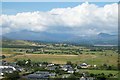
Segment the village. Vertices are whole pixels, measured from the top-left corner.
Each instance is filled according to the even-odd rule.
[[[32,62],[29,58],[29,60],[18,61],[16,62],[10,63],[6,61],[3,60],[2,62],[2,66],[0,66],[0,73],[1,71],[0,76],[1,76],[0,78],[3,80],[7,78],[11,79],[12,80],[12,79],[19,80],[19,79],[22,80],[42,80],[57,79],[57,80],[61,79],[65,79],[80,80],[100,80],[98,79],[106,80],[105,77],[106,76],[104,73],[98,74],[96,74],[90,73],[86,71],[82,71],[82,70],[86,70],[88,69],[95,70],[93,69],[97,70],[98,69],[96,65],[93,66],[86,63],[82,63],[77,65],[73,64],[69,61],[65,64],[56,64],[44,62],[38,62],[36,63]],[[107,75],[109,77],[113,76],[117,76],[112,74]]]
[[[83,80],[83,78],[89,78],[89,80],[94,80],[94,76],[90,75],[92,76],[88,76],[88,73],[84,72],[79,73],[80,71],[80,69],[86,69],[91,67],[91,66],[85,63],[80,63],[82,64],[76,65],[76,66],[71,63],[72,62],[67,62],[67,64],[62,64],[64,65],[49,63],[45,62],[41,63],[32,63],[31,60],[27,60],[25,61],[20,61],[12,63],[9,63],[5,61],[2,61],[2,66],[0,66],[1,73],[0,74],[2,77],[0,78],[4,78],[6,75],[7,74],[13,74],[14,72],[23,73],[25,73],[20,76],[20,75],[18,76],[22,79],[23,78],[29,80],[43,79],[54,78],[72,78],[73,74],[76,74],[77,78],[80,78],[78,79]],[[95,68],[96,68],[95,64],[94,67]],[[27,68],[28,67],[30,68]]]

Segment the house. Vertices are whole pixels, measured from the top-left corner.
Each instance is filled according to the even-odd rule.
[[[20,71],[20,72],[24,70],[22,67],[16,66],[15,67],[16,71]]]
[[[72,68],[68,68],[67,72],[73,74],[74,73],[74,69]]]
[[[5,72],[6,73],[14,73],[12,72],[17,70],[12,66],[0,66],[0,75],[3,76]]]
[[[46,66],[53,66],[55,65],[51,63]]]
[[[62,67],[62,70],[66,71],[70,68],[72,68],[71,65],[66,65],[66,64],[60,67]]]
[[[79,68],[78,70],[77,65],[74,69],[75,72],[79,72]]]
[[[55,78],[56,74],[57,73],[51,73],[49,74],[50,78]]]
[[[8,62],[4,60],[3,59],[1,63],[0,61],[1,64],[2,62],[2,65],[7,66],[8,64]]]
[[[4,69],[11,68],[15,71],[16,69],[12,66],[0,66],[0,69]]]
[[[96,66],[98,65],[93,65],[94,68],[98,67]]]
[[[87,68],[91,65],[85,64],[87,63],[83,63],[77,66],[80,68]]]
[[[30,80],[34,80],[41,79],[45,79],[49,77],[49,75],[43,75],[35,74],[31,74],[27,76],[27,79]]]
[[[88,77],[87,80],[95,80],[95,78],[93,77]]]
[[[71,75],[69,74],[64,74],[63,73],[62,78],[67,78]]]
[[[86,78],[82,76],[80,79],[81,80],[88,80]]]
[[[69,65],[66,64],[61,66],[63,68],[60,68],[64,71],[67,71],[67,73],[74,73],[74,70],[71,65]]]
[[[48,80],[50,77],[53,78],[56,76],[56,73],[50,73],[46,71],[38,71],[32,74],[27,75],[26,79],[27,78],[29,80]]]
[[[83,77],[83,76],[79,79],[82,80],[95,80],[95,78],[91,77]]]
[[[50,66],[45,68],[48,70],[57,70],[55,69],[59,66]]]
[[[28,80],[31,79],[29,80],[33,79],[31,80],[41,79],[45,79],[49,78],[50,74],[49,76],[50,73],[48,72],[42,71],[38,71],[32,74],[30,74],[27,76]]]
[[[13,73],[14,70],[11,68],[3,68],[2,71],[2,73]]]

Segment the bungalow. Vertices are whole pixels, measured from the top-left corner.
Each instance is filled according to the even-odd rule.
[[[51,63],[46,66],[53,66],[55,65]]]
[[[86,80],[86,78],[82,76],[80,79],[81,80]]]
[[[56,73],[50,73],[46,71],[38,71],[32,74],[29,74],[27,77],[28,80],[47,80],[51,77],[55,77],[56,75]]]
[[[68,68],[67,72],[73,74],[74,73],[74,69],[72,68]]]
[[[54,70],[59,66],[50,66],[45,68],[48,70]]]
[[[71,65],[66,65],[66,64],[60,67],[62,67],[62,70],[66,71],[70,68],[72,68]]]
[[[19,66],[15,66],[15,68],[16,70],[21,72],[21,71],[25,70],[23,68]]]
[[[49,74],[50,78],[55,78],[56,74],[57,73],[53,73]]]
[[[3,59],[1,63],[0,61],[1,64],[2,62],[2,65],[7,66],[8,64],[8,62],[4,60]]]
[[[12,72],[17,70],[12,66],[0,66],[0,75],[3,76],[5,72],[6,73],[14,73]]]
[[[13,70],[17,70],[12,66],[0,66],[0,69],[3,69],[12,68]]]
[[[87,68],[91,65],[85,64],[87,63],[83,63],[79,65],[78,66],[78,67],[83,68]]]
[[[45,79],[49,78],[49,74],[51,74],[49,72],[39,71],[36,72],[32,74],[30,74],[27,76],[28,80],[31,79],[29,80],[33,79],[31,80],[41,79]]]
[[[69,74],[64,74],[63,73],[62,78],[67,78],[71,75]]]

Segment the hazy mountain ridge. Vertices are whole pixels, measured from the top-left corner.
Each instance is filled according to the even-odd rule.
[[[81,36],[83,37],[79,36],[76,36],[72,34],[66,34],[56,33],[56,34],[44,32],[39,33],[35,32],[27,31],[23,31],[21,32],[15,32],[17,33],[13,32],[8,34],[2,35],[6,38],[16,40],[25,40],[38,41],[53,42],[68,42],[72,43],[85,44],[113,44],[117,45],[118,41],[118,37],[117,35],[113,35],[105,33],[101,33],[96,36]]]

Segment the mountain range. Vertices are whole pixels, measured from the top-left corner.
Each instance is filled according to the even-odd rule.
[[[21,32],[13,32],[6,34],[2,35],[3,38],[11,39],[16,40],[25,40],[38,41],[53,42],[67,42],[81,44],[95,44],[93,45],[98,44],[108,44],[117,45],[118,43],[118,37],[117,35],[113,35],[106,33],[99,33],[98,35],[94,36],[78,36],[71,34],[63,33],[65,34],[61,33],[56,33],[56,34],[54,33],[40,32],[24,31],[19,31]]]

